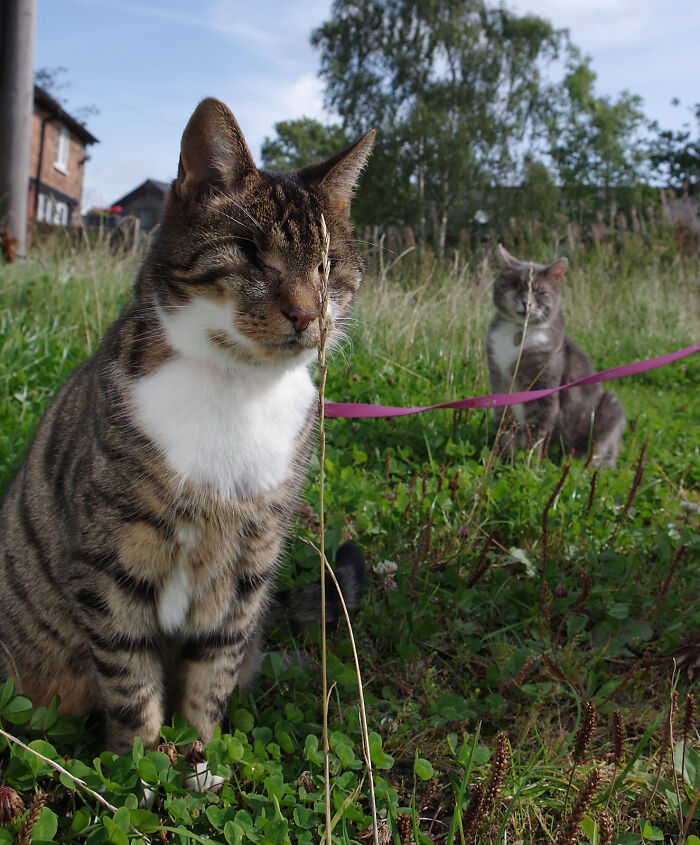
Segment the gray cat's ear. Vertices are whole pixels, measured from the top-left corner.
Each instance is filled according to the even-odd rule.
[[[342,213],[349,213],[349,207],[359,175],[367,163],[375,137],[376,133],[373,128],[353,145],[325,161],[308,165],[297,171],[299,177],[309,184],[313,184],[327,191],[336,210]]]
[[[497,251],[500,262],[501,269],[519,269],[521,264],[519,260],[515,258],[499,243],[497,247]]]
[[[568,267],[568,258],[562,257],[548,266],[546,272],[549,278],[559,283]]]
[[[175,185],[180,196],[192,202],[202,202],[207,196],[234,192],[238,190],[245,179],[257,171],[241,131],[233,115],[225,104],[213,98],[207,98],[200,103],[192,115],[183,133],[177,179]]]

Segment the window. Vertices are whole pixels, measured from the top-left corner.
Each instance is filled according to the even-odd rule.
[[[61,225],[66,226],[68,223],[69,212],[68,205],[64,202],[59,202],[56,204],[55,217],[53,222],[57,225]]]
[[[70,135],[65,126],[59,124],[57,135],[56,158],[54,164],[55,168],[64,173],[68,173],[68,166],[70,142]]]
[[[36,222],[42,222],[53,225],[60,225],[65,226],[69,225],[71,215],[71,211],[69,203],[57,199],[49,194],[39,193],[37,207]]]

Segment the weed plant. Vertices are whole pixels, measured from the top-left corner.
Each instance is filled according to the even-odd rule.
[[[352,538],[366,549],[370,575],[365,604],[353,621],[362,666],[381,843],[532,842],[700,842],[700,760],[695,706],[700,640],[700,355],[611,385],[622,401],[629,421],[616,471],[522,453],[512,465],[493,458],[494,425],[488,413],[439,411],[395,420],[326,420],[325,549]],[[271,633],[271,648],[301,657],[294,662],[271,652],[251,693],[233,695],[226,725],[201,752],[210,772],[226,779],[221,790],[185,788],[193,770],[179,751],[196,736],[179,716],[162,729],[163,745],[117,757],[100,746],[100,722],[56,714],[56,705],[37,709],[8,682],[0,691],[0,843],[13,842],[126,842],[315,843],[326,837],[319,631],[311,627],[301,634],[282,625]],[[484,254],[438,261],[386,255],[368,273],[347,348],[329,362],[326,399],[412,406],[488,392],[485,352],[494,266]],[[58,386],[92,349],[128,294],[140,257],[58,240],[46,243],[27,263],[0,267],[0,484],[6,485],[19,464],[41,413]],[[563,303],[569,332],[601,369],[677,349],[700,337],[700,264],[677,254],[667,232],[627,234],[585,246],[573,239]],[[332,842],[368,843],[373,837],[351,647],[342,625],[328,637],[329,749]],[[318,578],[318,543],[319,459],[311,467],[304,508],[289,542],[280,581],[282,588]],[[506,244],[519,258],[553,259],[557,244]]]

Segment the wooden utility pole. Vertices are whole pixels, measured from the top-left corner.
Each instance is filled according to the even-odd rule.
[[[26,256],[31,127],[33,107],[33,65],[36,0],[3,0],[0,4],[0,229],[6,228],[10,236],[18,238],[18,256]]]

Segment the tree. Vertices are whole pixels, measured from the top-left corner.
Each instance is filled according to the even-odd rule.
[[[340,115],[347,134],[358,135],[374,126],[379,134],[366,182],[371,185],[375,211],[383,221],[402,220],[417,226],[422,247],[429,212],[434,222],[434,245],[440,254],[444,251],[451,211],[458,201],[473,216],[488,185],[503,178],[535,132],[541,112],[542,64],[555,57],[565,36],[542,19],[529,15],[520,17],[503,8],[492,8],[481,0],[334,0],[329,20],[313,33],[312,42],[321,50],[321,74],[326,84],[326,100]]]
[[[548,120],[550,155],[556,167],[564,194],[574,204],[579,203],[594,191],[602,192],[603,197],[607,197],[611,189],[636,186],[643,177],[645,154],[639,131],[646,126],[641,98],[626,91],[621,92],[616,99],[596,95],[594,91],[596,75],[591,68],[589,58],[581,59],[573,50],[562,85],[552,87],[551,110]]]
[[[273,139],[265,137],[262,146],[262,159],[263,167],[272,170],[280,170],[295,169],[314,161],[325,160],[348,146],[350,142],[342,128],[336,125],[327,126],[314,119],[304,117],[295,120],[278,122],[275,126],[277,137]]]
[[[696,123],[696,138],[692,137],[689,128],[677,131],[669,130],[659,130],[656,124],[652,127],[658,133],[651,143],[649,153],[650,162],[655,173],[663,180],[664,184],[678,192],[687,191],[690,196],[697,194],[700,189],[700,102],[694,105],[694,115]],[[673,104],[679,105],[676,99]]]

